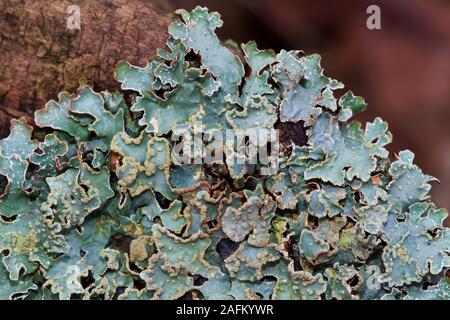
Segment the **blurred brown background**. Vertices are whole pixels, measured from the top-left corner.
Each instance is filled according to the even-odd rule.
[[[450,0],[342,0],[338,1],[324,0],[235,0],[219,1],[167,0],[175,8],[191,9],[197,5],[202,5],[221,13],[224,25],[218,32],[222,39],[230,38],[240,42],[256,40],[260,48],[287,49],[303,49],[306,54],[315,53],[322,54],[322,64],[326,74],[341,81],[356,94],[364,96],[369,105],[368,110],[357,117],[362,121],[373,120],[377,115],[389,122],[394,138],[389,150],[396,153],[403,149],[411,149],[416,155],[416,163],[428,174],[439,177],[441,184],[433,183],[432,195],[437,206],[450,208],[450,16]],[[366,8],[373,3],[381,8],[381,30],[367,30],[366,25]]]

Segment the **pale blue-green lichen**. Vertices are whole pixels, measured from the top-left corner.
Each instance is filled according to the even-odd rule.
[[[77,94],[61,93],[58,102],[52,101],[35,113],[36,130],[21,120],[12,120],[10,136],[0,142],[1,191],[0,196],[0,299],[166,299],[189,298],[212,299],[448,299],[450,291],[445,273],[450,266],[450,231],[442,225],[448,211],[436,208],[428,194],[433,177],[425,175],[413,161],[413,152],[403,150],[392,163],[386,148],[392,138],[386,123],[379,118],[363,126],[350,118],[366,108],[366,101],[349,91],[340,97],[335,90],[343,88],[343,84],[324,75],[319,55],[304,55],[299,51],[259,50],[253,41],[231,50],[222,44],[214,32],[222,23],[220,15],[198,7],[191,12],[177,11],[179,17],[170,25],[167,45],[143,68],[124,62],[117,64],[115,75],[123,90],[135,92],[130,105],[121,93],[97,92],[83,84]],[[176,129],[194,127],[200,121],[203,130],[219,133],[226,129],[274,129],[288,122],[304,131],[306,141],[300,145],[289,142],[282,146],[278,171],[264,175],[260,165],[235,164],[227,159],[237,155],[244,160],[251,156],[228,144],[224,149],[226,163],[180,164],[169,137]],[[221,142],[210,137],[205,144],[216,147]],[[188,150],[182,156],[188,159],[194,155]]]

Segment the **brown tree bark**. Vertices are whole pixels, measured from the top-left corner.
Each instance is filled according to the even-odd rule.
[[[163,11],[171,11],[160,1],[153,2],[137,0],[2,0],[0,4],[0,138],[8,135],[10,119],[25,116],[30,120],[35,109],[42,108],[48,100],[57,98],[58,91],[66,90],[74,93],[81,79],[92,82],[97,90],[115,90],[120,87],[114,79],[113,72],[116,63],[122,59],[143,67],[158,47],[164,47],[167,36],[167,27],[170,21]],[[71,5],[77,5],[80,9],[80,29],[71,29],[67,27],[67,19],[74,15],[66,9]]]

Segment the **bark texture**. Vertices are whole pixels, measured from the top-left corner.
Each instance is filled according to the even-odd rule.
[[[113,71],[116,63],[122,59],[143,67],[158,47],[164,47],[167,36],[167,27],[171,20],[163,13],[172,10],[159,1],[153,2],[137,0],[78,0],[74,1],[60,0],[1,0],[0,5],[0,137],[8,135],[10,119],[25,116],[30,120],[35,109],[41,108],[48,100],[57,98],[57,94],[63,90],[75,92],[80,80],[91,81],[96,90],[118,90],[118,83],[114,80]],[[71,15],[66,9],[74,4],[80,7],[81,29],[68,29],[67,20]]]

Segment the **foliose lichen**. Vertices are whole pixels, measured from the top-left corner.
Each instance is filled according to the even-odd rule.
[[[450,286],[445,274],[450,265],[450,230],[442,226],[448,211],[435,207],[428,194],[433,177],[425,175],[413,162],[414,154],[403,150],[393,162],[385,146],[393,140],[386,122],[378,118],[363,126],[350,118],[367,107],[364,99],[348,92],[338,98],[335,90],[344,88],[342,83],[324,75],[319,55],[304,55],[301,51],[259,50],[254,41],[237,47],[222,45],[214,31],[223,24],[219,14],[198,7],[191,12],[178,10],[178,18],[170,25],[167,49],[160,49],[144,68],[122,62],[118,64],[115,75],[125,93],[96,92],[88,85],[82,85],[75,96],[65,92],[35,113],[35,130],[22,119],[12,121],[10,135],[0,142],[1,193],[0,198],[0,299],[176,299],[180,298],[227,299],[449,299]],[[229,161],[224,162],[179,164],[174,161],[174,142],[168,137],[177,129],[191,126],[202,122],[201,130],[275,129],[281,122],[294,124],[306,132],[307,142],[301,146],[289,141],[280,154],[278,170],[267,176],[261,166]],[[227,144],[223,151],[227,157],[238,156],[245,160],[250,155]],[[195,154],[186,149],[183,157]]]

